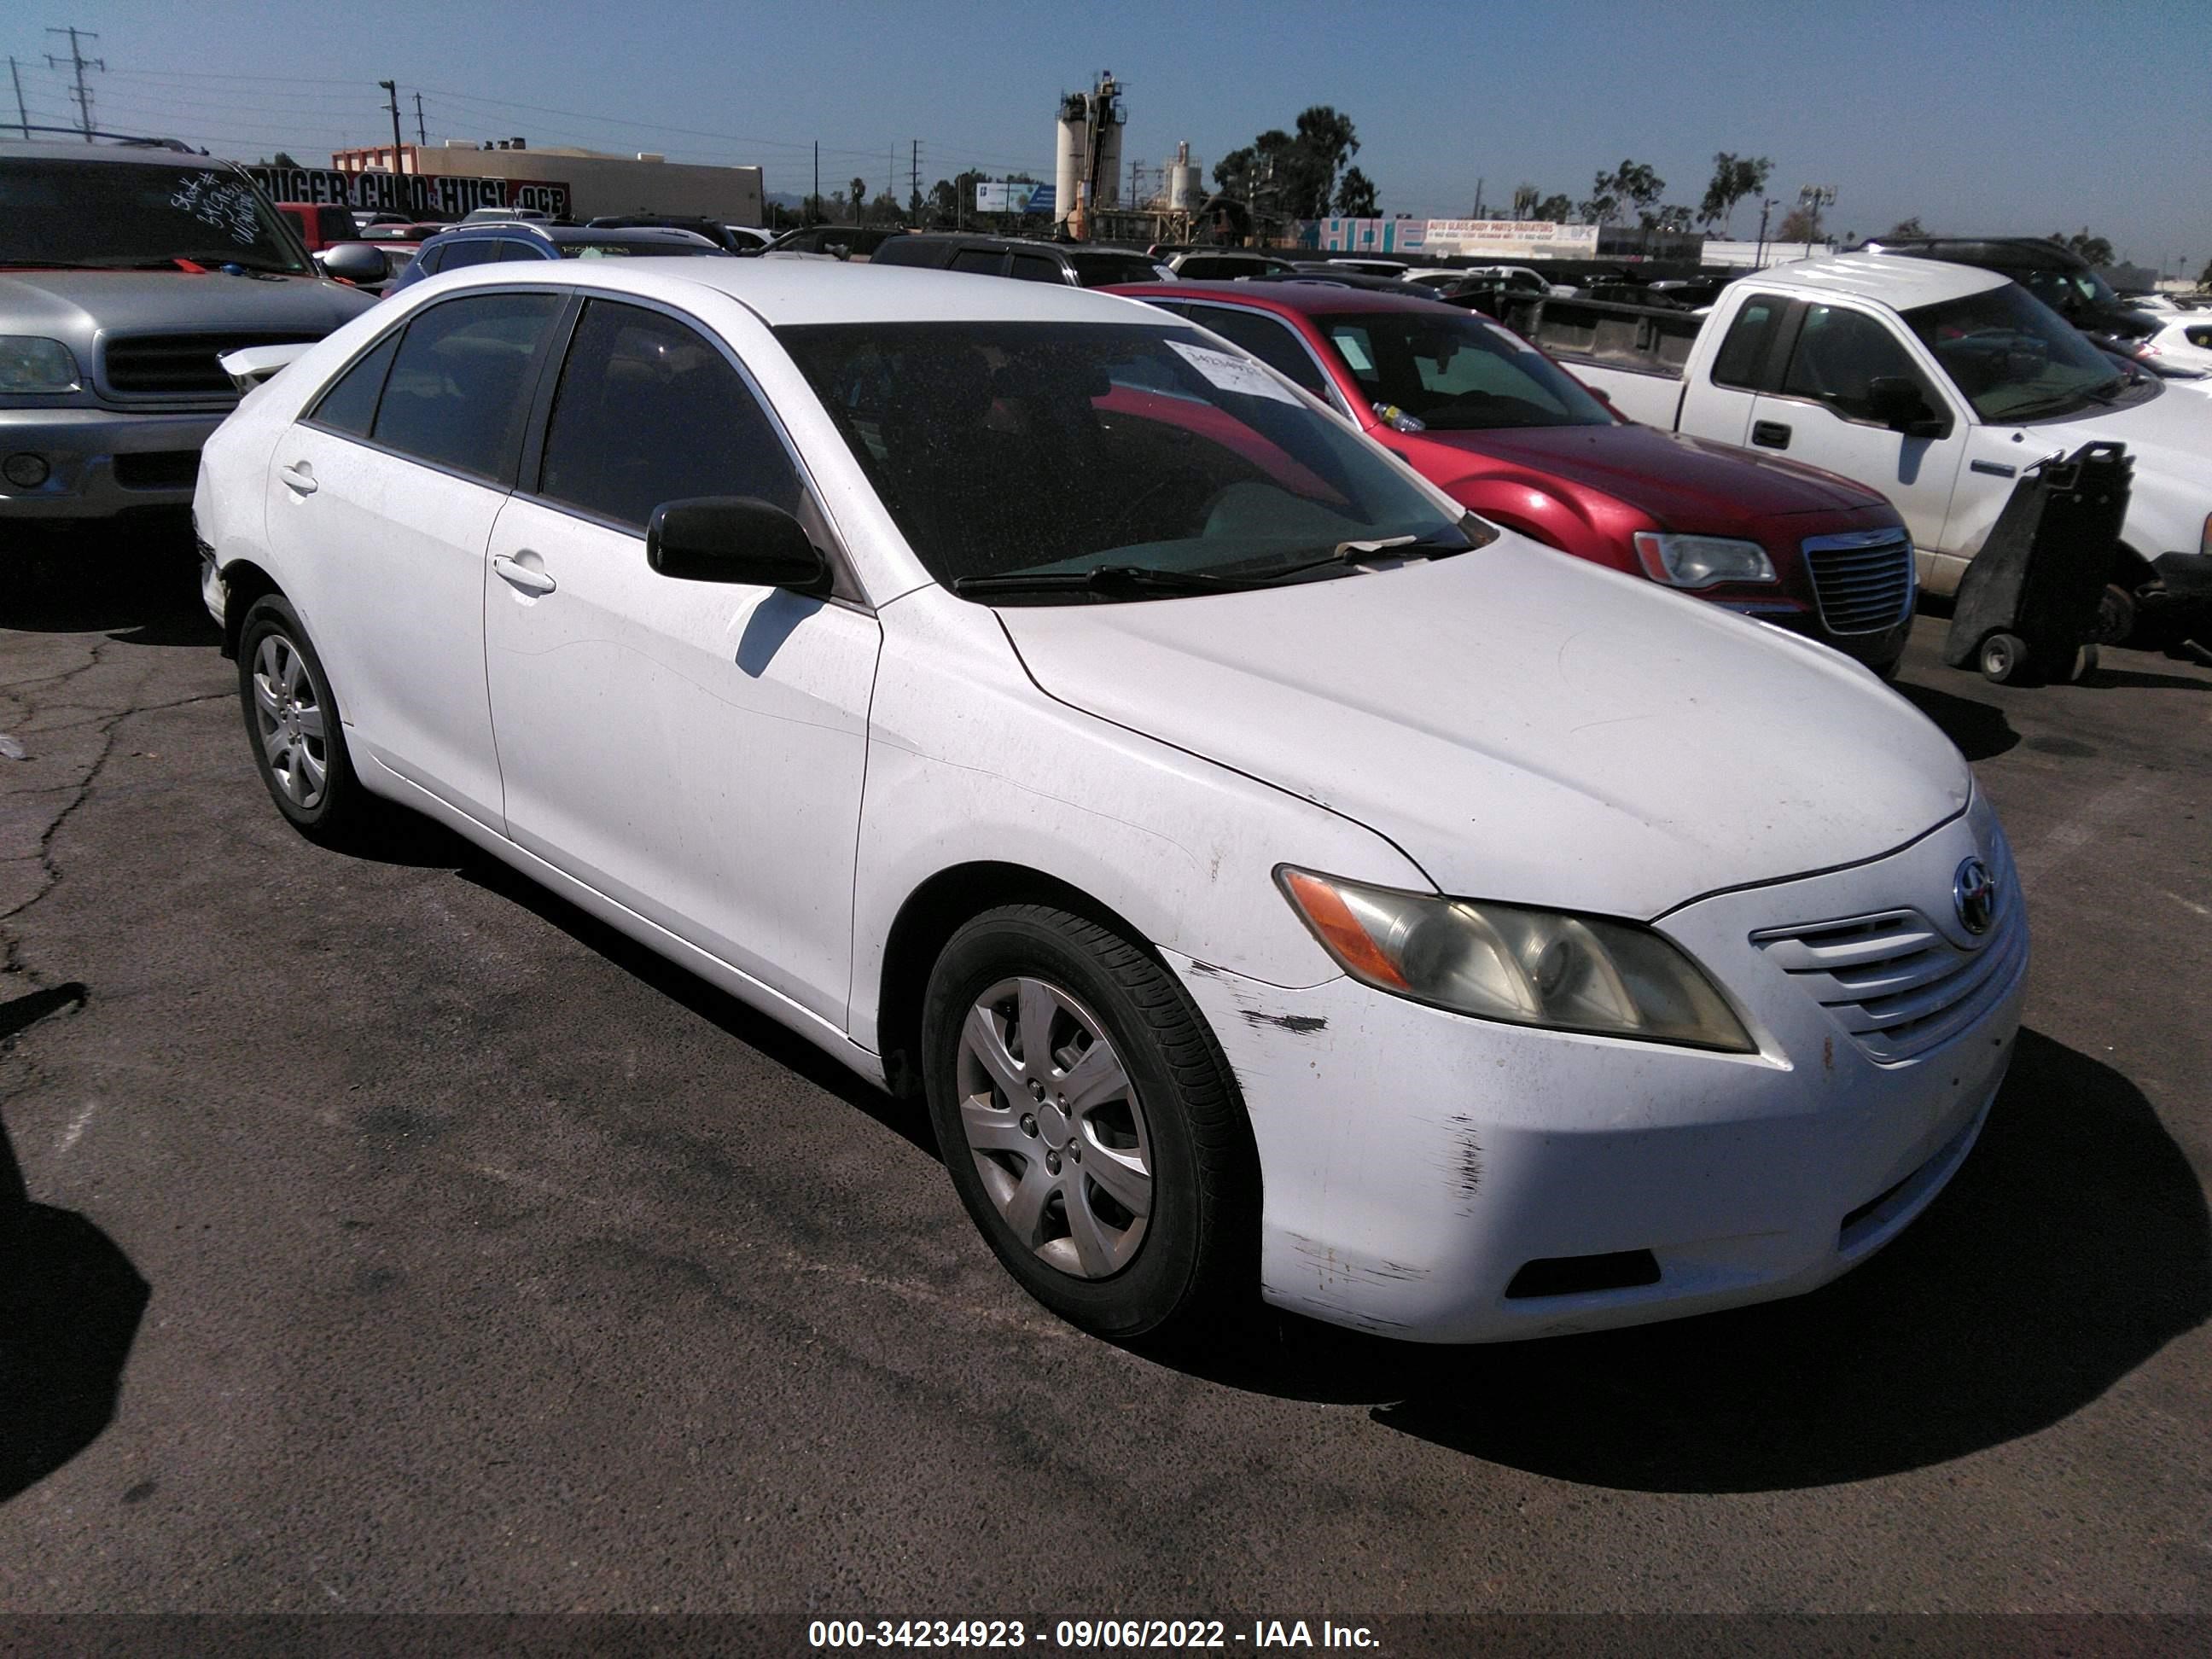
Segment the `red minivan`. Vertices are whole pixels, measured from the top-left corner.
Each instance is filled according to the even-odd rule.
[[[1234,342],[1345,414],[1476,514],[1571,554],[1661,582],[1823,641],[1889,676],[1905,649],[1915,597],[1914,550],[1899,514],[1882,496],[1852,481],[1779,458],[1630,423],[1558,365],[1503,325],[1430,299],[1316,282],[1151,283],[1110,289],[1173,312]]]

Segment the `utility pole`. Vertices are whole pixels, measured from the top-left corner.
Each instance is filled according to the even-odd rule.
[[[808,222],[812,222],[812,214],[819,210],[821,199],[819,170],[819,139],[813,142],[813,191],[810,201],[808,212],[801,216]]]
[[[918,202],[920,198],[919,183],[919,140],[915,139],[911,141],[910,158],[911,185],[910,203]],[[915,209],[918,216],[920,209]]]
[[[396,176],[404,171],[402,157],[403,141],[395,81],[385,80],[376,83],[388,94],[388,107],[392,120],[393,143],[393,172]]]
[[[48,53],[46,58],[50,67],[58,68],[66,61],[73,68],[76,83],[75,94],[80,111],[82,129],[85,141],[89,144],[93,137],[93,125],[90,112],[91,95],[85,82],[85,70],[89,66],[106,73],[105,59],[86,59],[78,44],[80,40],[96,40],[99,34],[70,27],[48,27],[46,33],[68,35],[70,46],[70,58],[65,61]]]
[[[1776,198],[1762,198],[1757,246],[1754,256],[1754,270],[1764,268],[1764,250],[1771,209],[1778,204]]]
[[[27,115],[21,88],[20,75],[16,59],[11,56],[9,60],[23,138],[27,142],[31,137],[27,121]]]
[[[1479,175],[1473,217],[1479,221],[1485,217],[1484,209],[1485,205],[1484,200],[1486,176]]]
[[[418,148],[427,148],[427,140],[423,114],[422,95],[419,91],[413,94],[418,131]]]

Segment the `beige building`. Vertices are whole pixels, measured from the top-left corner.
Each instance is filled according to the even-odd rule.
[[[580,221],[600,216],[636,213],[699,215],[732,224],[759,226],[764,223],[763,173],[759,167],[674,163],[652,153],[618,154],[567,147],[530,149],[507,140],[508,148],[487,148],[473,141],[451,140],[441,146],[402,145],[398,151],[399,171],[413,173],[567,183],[570,189],[573,216]],[[389,171],[393,168],[394,148],[387,143],[335,152],[332,165],[342,172]]]

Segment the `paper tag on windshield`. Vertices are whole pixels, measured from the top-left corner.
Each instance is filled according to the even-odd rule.
[[[1232,393],[1261,397],[1296,405],[1300,400],[1258,364],[1210,348],[1170,341],[1170,345],[1216,388]]]

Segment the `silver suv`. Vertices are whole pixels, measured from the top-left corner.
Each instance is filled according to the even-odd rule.
[[[374,302],[367,293],[323,276],[296,237],[249,178],[233,163],[161,149],[0,143],[0,521],[105,518],[137,507],[190,506],[202,444],[238,399],[218,356],[242,346],[317,340]]]

